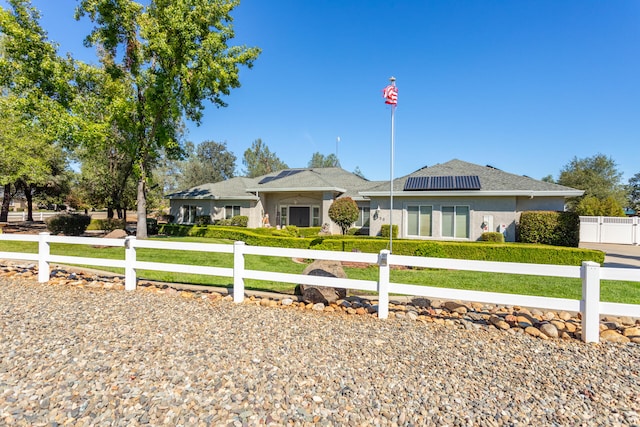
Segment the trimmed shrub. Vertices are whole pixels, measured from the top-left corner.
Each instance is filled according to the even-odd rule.
[[[389,225],[384,223],[381,227],[381,237],[385,238],[389,238]],[[393,228],[393,239],[397,238],[398,232],[398,225],[394,223]]]
[[[49,218],[45,221],[48,230],[55,235],[61,233],[68,236],[78,236],[84,233],[91,222],[91,217],[87,215],[77,214],[71,214],[65,213],[63,214],[59,214]]]
[[[333,201],[328,211],[329,218],[335,223],[340,226],[343,235],[346,234],[352,224],[358,219],[359,211],[357,204],[351,197],[343,197]]]
[[[579,230],[580,222],[579,217],[576,213],[572,212],[540,211],[526,211],[521,214],[520,221],[518,225],[518,241],[525,243],[531,243],[546,244],[556,246],[578,247],[579,243]]]
[[[126,223],[124,219],[110,218],[105,219],[92,219],[91,222],[87,228],[87,230],[101,230],[106,232],[110,232],[117,229],[126,229]]]
[[[211,223],[211,217],[208,215],[202,215],[200,216],[196,216],[195,221],[195,225],[200,226],[210,225]]]
[[[243,227],[247,227],[248,221],[248,216],[241,215],[237,215],[232,217],[230,223],[231,226]]]
[[[502,233],[498,232],[483,232],[479,240],[485,242],[504,243],[504,236]]]
[[[159,228],[157,220],[153,218],[148,218],[146,219],[147,223],[147,234],[150,235],[157,235],[159,232]]]
[[[579,266],[584,261],[604,262],[604,253],[600,251],[584,249],[513,243],[465,242],[434,241],[400,239],[393,242],[393,253],[397,255],[421,256],[445,258],[475,260],[566,265]],[[269,236],[256,230],[236,227],[223,227],[217,226],[201,227],[164,224],[161,229],[164,234],[175,236],[195,236],[242,241],[249,245],[290,248],[317,249],[349,252],[358,251],[365,253],[378,253],[384,249],[388,249],[388,240],[380,237],[361,237],[336,235],[328,236],[317,236],[310,238],[279,236]]]
[[[442,245],[437,242],[430,241],[426,242],[420,244],[417,248],[415,252],[415,256],[428,257],[443,258],[447,257]]]

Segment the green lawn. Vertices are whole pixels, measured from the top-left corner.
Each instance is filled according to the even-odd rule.
[[[391,282],[425,285],[436,287],[576,299],[581,297],[581,279],[572,279],[549,277],[477,272],[428,269],[391,270]],[[165,262],[193,265],[228,267],[233,266],[233,254],[196,252],[175,250],[137,249],[137,254],[140,261]],[[158,281],[223,286],[231,286],[232,278],[216,277],[192,274],[157,272],[141,270],[137,272],[139,278]],[[601,281],[601,297],[602,301],[636,304],[640,304],[640,282]],[[290,258],[250,255],[246,255],[246,269],[300,274],[306,265],[293,262]],[[84,245],[55,244],[51,245],[51,254],[116,259],[124,259],[124,248],[96,248]],[[246,280],[246,289],[293,293],[294,284],[255,280]],[[0,251],[21,252],[37,253],[37,243],[4,241],[0,241]],[[377,280],[378,270],[377,265],[366,268],[344,268],[347,276],[354,279]],[[231,244],[229,241],[194,237],[182,237],[180,238],[160,238],[164,241],[215,243]],[[122,269],[102,269],[123,273]]]

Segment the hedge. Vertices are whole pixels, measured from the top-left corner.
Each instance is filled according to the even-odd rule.
[[[580,223],[579,216],[574,212],[538,211],[527,211],[522,212],[518,226],[518,241],[524,243],[534,243],[558,246],[578,247],[579,243],[579,231]]]
[[[110,232],[117,229],[126,229],[126,223],[124,219],[110,218],[105,219],[92,219],[91,222],[87,228],[87,230],[101,230],[106,232]]]
[[[394,254],[403,255],[475,260],[565,265],[580,265],[584,261],[604,262],[604,253],[600,251],[543,245],[533,245],[513,243],[429,241],[400,239],[393,241]],[[301,237],[273,236],[266,235],[264,229],[249,229],[238,227],[225,227],[217,226],[201,227],[166,224],[161,226],[161,233],[174,236],[195,236],[242,241],[250,245],[261,246],[327,250],[351,252],[378,253],[384,249],[388,249],[388,240],[377,237],[365,237],[333,235],[329,236]]]

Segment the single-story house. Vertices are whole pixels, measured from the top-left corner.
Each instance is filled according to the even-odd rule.
[[[392,193],[389,181],[370,181],[340,168],[310,168],[288,169],[255,178],[236,177],[225,181],[203,185],[169,195],[171,213],[178,224],[193,224],[197,216],[208,215],[213,222],[237,215],[247,215],[249,228],[293,225],[303,227],[328,225],[331,233],[339,233],[341,229],[328,218],[329,207],[335,199],[348,196],[355,200],[360,210],[360,216],[353,227],[361,227],[364,234],[379,235],[383,224],[398,225],[398,238],[454,240],[477,240],[484,231],[502,231],[507,241],[515,241],[515,226],[521,212],[532,210],[564,210],[565,198],[581,196],[584,191],[505,172],[490,166],[482,166],[455,159],[445,163],[423,168],[403,177],[394,179]]]

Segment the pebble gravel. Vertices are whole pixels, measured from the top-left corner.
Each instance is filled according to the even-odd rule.
[[[233,303],[225,299],[193,298],[151,292],[38,284],[32,279],[0,278],[0,425],[33,426],[260,426],[617,426],[640,425],[640,345],[629,343],[586,344],[576,340],[540,340],[526,334],[508,334],[489,329],[468,329],[396,318],[386,320],[286,308]]]

